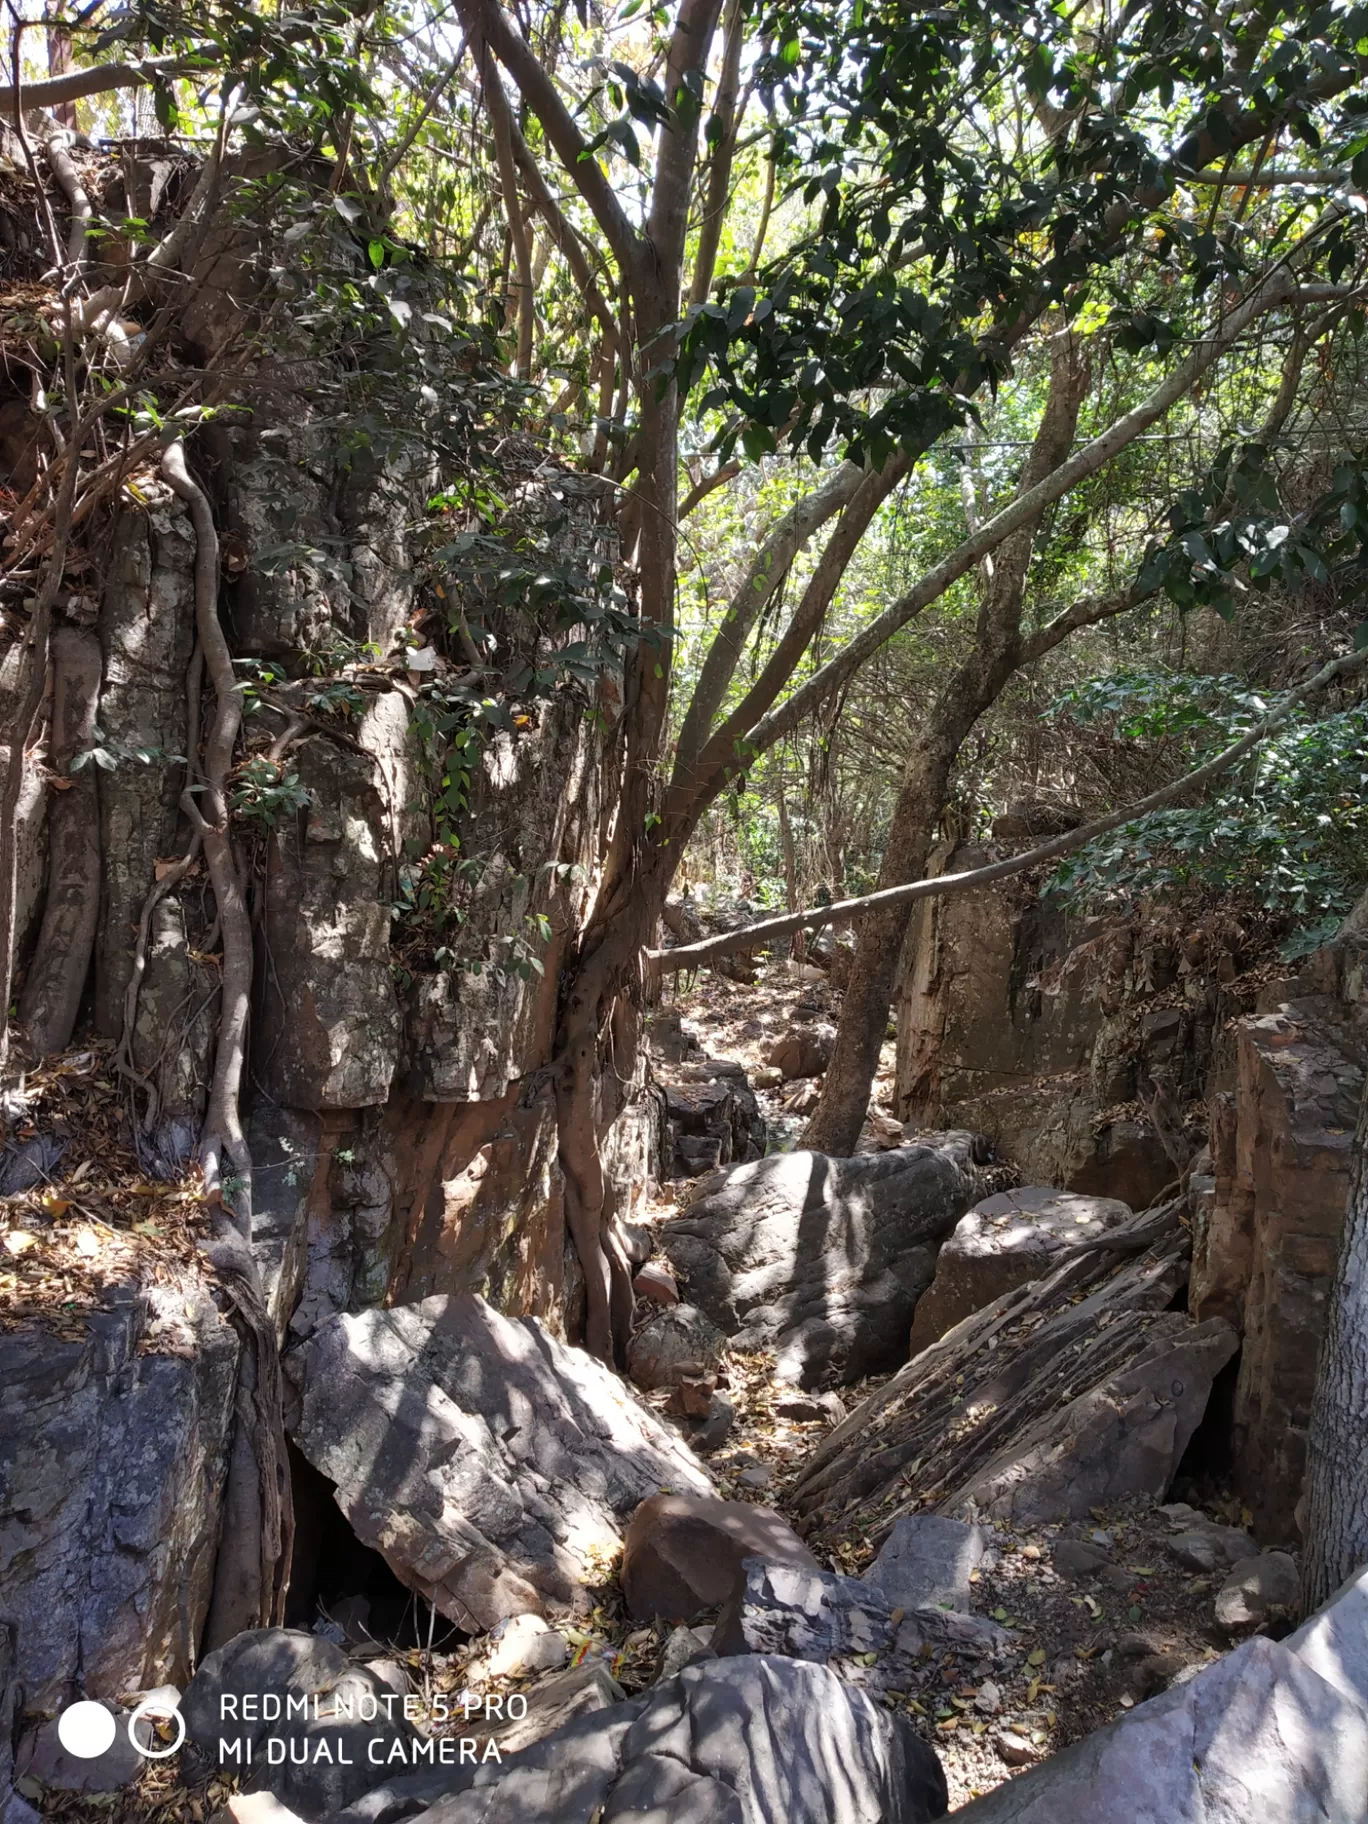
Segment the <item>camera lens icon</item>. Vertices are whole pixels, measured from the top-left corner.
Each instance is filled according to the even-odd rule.
[[[140,1755],[149,1760],[160,1760],[169,1758],[178,1752],[186,1737],[186,1722],[183,1714],[177,1705],[163,1698],[155,1697],[143,1700],[129,1716],[126,1726],[129,1740]],[[168,1746],[151,1746],[158,1738],[153,1732],[151,1724],[169,1721],[173,1726],[174,1738]],[[137,1725],[144,1720],[148,1726],[144,1732],[148,1738],[146,1742],[140,1738]]]

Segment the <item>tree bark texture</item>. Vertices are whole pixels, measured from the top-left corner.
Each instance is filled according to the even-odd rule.
[[[1039,516],[1002,541],[991,578],[985,581],[973,650],[939,694],[914,742],[901,783],[877,884],[878,891],[918,879],[924,872],[960,747],[980,715],[989,708],[1021,661],[1021,621],[1028,573]],[[859,927],[855,959],[843,1001],[837,1039],[819,1103],[804,1137],[807,1147],[841,1157],[854,1153],[865,1118],[911,916],[911,905],[899,904],[869,911]],[[1020,485],[1024,494],[1064,461],[1072,442],[1088,378],[1087,361],[1079,340],[1066,333],[1056,339],[1050,394]]]
[[[1335,1277],[1332,1284],[1308,1439],[1302,1584],[1303,1606],[1307,1613],[1322,1605],[1350,1575],[1368,1564],[1368,1095],[1365,1091],[1356,1136],[1349,1198]]]
[[[49,804],[49,857],[46,900],[38,944],[18,1010],[32,1052],[38,1057],[65,1048],[72,1036],[95,940],[101,891],[101,859],[97,773],[91,761],[73,773],[72,762],[93,747],[102,671],[101,648],[93,633],[65,625],[55,631],[52,642],[53,698],[49,761],[63,788],[54,790]]]

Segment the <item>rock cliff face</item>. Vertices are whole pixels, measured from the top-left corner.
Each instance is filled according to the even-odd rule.
[[[41,1331],[0,1336],[0,1572],[4,1621],[16,1642],[6,1702],[14,1711],[51,1709],[78,1694],[112,1699],[128,1689],[186,1677],[194,1663],[211,1593],[238,1360],[238,1337],[203,1291],[167,1287],[91,1318],[83,1341],[62,1341]]]
[[[219,619],[243,683],[247,736],[228,781],[256,960],[241,1106],[252,1160],[252,1250],[280,1345],[302,1344],[346,1314],[471,1294],[562,1339],[578,1337],[584,1288],[567,1243],[549,1064],[561,967],[586,908],[614,806],[620,663],[560,602],[490,600],[477,652],[465,620],[447,630],[451,600],[474,601],[481,587],[457,537],[439,563],[420,544],[434,477],[401,450],[349,446],[322,405],[327,355],[291,347],[261,356],[243,406],[190,438],[187,463],[212,506],[220,547]],[[46,790],[61,754],[37,748],[22,804],[18,891],[20,988],[51,907],[75,899],[77,943],[61,953],[72,1017],[48,1050],[90,1045],[129,1089],[137,1170],[154,1180],[177,1180],[190,1164],[206,1109],[220,1010],[223,932],[202,856],[178,868],[192,841],[181,794],[214,702],[196,654],[195,537],[187,505],[145,468],[95,513],[54,614],[54,651],[77,651],[90,688],[64,721],[106,756]],[[170,1318],[151,1293],[129,1285],[77,1342],[35,1327],[0,1338],[0,1716],[187,1675],[201,1643],[221,1533],[244,1329],[209,1271]],[[595,482],[562,474],[533,450],[516,478],[519,549],[560,576],[586,564],[614,573]],[[627,1216],[660,1158],[663,1104],[634,1065],[602,1088],[609,1194]],[[177,344],[207,363],[252,307],[256,248],[226,233],[198,261]],[[0,621],[0,740],[17,706],[22,615]],[[23,1190],[49,1158],[41,1131],[0,1155],[0,1187]],[[436,916],[420,872],[440,835],[453,866]],[[0,435],[0,502],[33,456],[24,441]],[[254,802],[246,754],[289,792]],[[72,856],[87,890],[72,893]]]
[[[1296,1539],[1296,1509],[1305,1469],[1306,1439],[1328,1294],[1347,1205],[1351,1148],[1364,1079],[1365,1037],[1341,994],[1309,994],[1238,1023],[1236,1085],[1222,1096],[1213,1128],[1214,1196],[1208,1217],[1195,1225],[1191,1305],[1197,1316],[1224,1315],[1242,1331],[1243,1341],[1234,1410],[1235,1476],[1262,1540],[1279,1543]]]
[[[1367,1052],[1361,943],[1347,939],[1314,956],[1301,970],[1255,967],[1237,921],[1219,912],[1182,932],[1161,914],[1110,921],[1072,919],[1028,890],[925,902],[909,942],[899,1005],[898,1092],[902,1116],[977,1127],[1039,1183],[1118,1196],[1140,1209],[1191,1165],[1193,1258],[1188,1302],[1197,1319],[1224,1318],[1242,1338],[1227,1446],[1236,1480],[1264,1544],[1293,1541],[1325,1305],[1347,1202],[1349,1162]],[[956,868],[990,857],[981,850],[957,853]],[[1211,1169],[1194,1156],[1206,1130]]]
[[[925,1125],[966,1126],[985,1133],[1028,1181],[1148,1205],[1178,1174],[1173,1145],[1196,1150],[1179,1132],[1167,1131],[1149,1093],[1161,1085],[1163,1108],[1175,1111],[1168,1125],[1180,1130],[1183,1108],[1204,1096],[1218,1062],[1223,1022],[1253,1004],[1229,985],[1242,934],[1217,922],[1188,933],[1139,914],[1126,919],[1081,919],[1042,899],[1032,886],[1008,881],[1000,891],[925,901],[909,934],[898,1001],[897,1113]],[[997,846],[944,851],[937,861],[960,871],[998,857]]]

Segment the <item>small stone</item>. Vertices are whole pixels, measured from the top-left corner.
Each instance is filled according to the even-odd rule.
[[[714,1393],[706,1417],[676,1421],[682,1434],[692,1450],[700,1456],[708,1456],[721,1447],[731,1432],[735,1419],[735,1407],[724,1395]]]
[[[768,1488],[772,1480],[770,1470],[763,1464],[757,1463],[749,1466],[742,1471],[737,1479],[739,1485],[748,1489],[761,1490]]]
[[[982,1713],[990,1715],[996,1714],[1001,1707],[1002,1696],[999,1687],[991,1680],[983,1680],[973,1700],[975,1708]]]
[[[663,1307],[675,1306],[680,1302],[678,1288],[674,1277],[664,1265],[656,1262],[647,1262],[636,1274],[633,1280],[633,1290],[637,1296]]]
[[[991,1536],[985,1528],[934,1514],[907,1515],[895,1522],[876,1559],[865,1574],[865,1580],[882,1592],[893,1606],[909,1611],[922,1606],[945,1604],[957,1610],[968,1610],[971,1576],[983,1560]]]
[[[1116,1653],[1123,1658],[1143,1658],[1151,1656],[1156,1652],[1153,1642],[1143,1634],[1132,1632],[1124,1632],[1117,1638]]]
[[[825,1421],[833,1424],[838,1423],[847,1415],[844,1404],[835,1393],[809,1393],[785,1389],[777,1398],[774,1405],[775,1416],[794,1421],[803,1422]]]
[[[1189,1663],[1182,1654],[1174,1652],[1163,1652],[1149,1655],[1135,1668],[1135,1679],[1142,1695],[1151,1695],[1167,1687]]]
[[[1012,1730],[1002,1729],[995,1735],[995,1745],[1003,1761],[1012,1766],[1023,1766],[1032,1764],[1040,1759],[1040,1751],[1027,1738]]]
[[[1113,1535],[1103,1529],[1093,1529],[1089,1536],[1090,1541],[1106,1550],[1110,1551],[1114,1545]]]
[[[672,1629],[665,1642],[657,1683],[675,1676],[687,1666],[699,1660],[716,1657],[710,1644],[712,1628],[696,1628],[681,1626]]]
[[[698,1376],[714,1371],[719,1364],[726,1340],[722,1333],[702,1312],[686,1303],[658,1310],[629,1341],[627,1356],[628,1375],[637,1386],[647,1389],[674,1387],[684,1375]]]
[[[1237,1564],[1217,1594],[1215,1607],[1217,1623],[1228,1632],[1259,1625],[1275,1613],[1293,1611],[1299,1602],[1300,1586],[1296,1563],[1289,1553],[1274,1551],[1244,1559]]]
[[[1165,1516],[1174,1526],[1186,1527],[1195,1523],[1207,1521],[1207,1516],[1187,1503],[1176,1502],[1160,1505],[1156,1511]]]
[[[666,1402],[664,1410],[671,1415],[695,1418],[704,1418],[710,1413],[715,1387],[715,1378],[711,1376],[684,1376],[674,1388]]]
[[[1243,1530],[1209,1524],[1172,1535],[1166,1543],[1168,1552],[1184,1567],[1194,1571],[1211,1573],[1224,1570],[1238,1562],[1257,1554],[1257,1546],[1251,1536]]]

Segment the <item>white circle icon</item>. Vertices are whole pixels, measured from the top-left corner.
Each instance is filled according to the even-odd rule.
[[[128,1718],[127,1731],[130,1742],[140,1755],[149,1759],[166,1759],[177,1753],[186,1737],[186,1724],[184,1716],[178,1707],[162,1699],[152,1698],[141,1702]],[[148,1747],[139,1737],[135,1726],[144,1718],[150,1721],[171,1721],[175,1727],[175,1739],[169,1747]]]
[[[95,1759],[106,1753],[114,1742],[116,1731],[115,1716],[102,1704],[92,1700],[81,1700],[66,1708],[58,1718],[57,1730],[59,1743],[68,1754],[80,1759]]]

